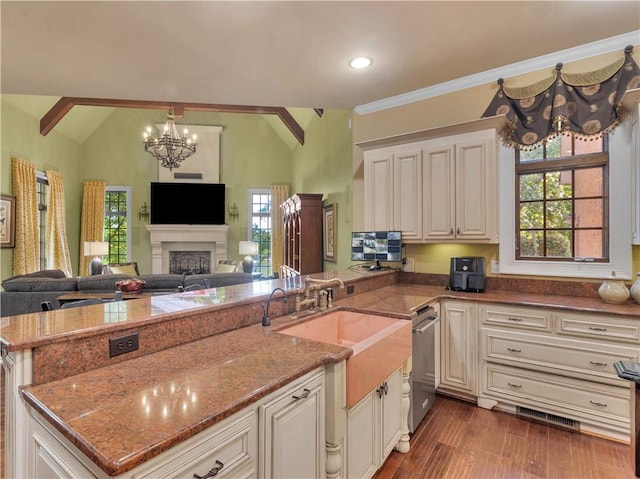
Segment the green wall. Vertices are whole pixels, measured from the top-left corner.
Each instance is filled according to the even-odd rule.
[[[67,231],[69,244],[72,255],[73,270],[77,270],[77,254],[79,246],[79,223],[72,219],[80,217],[80,202],[73,199],[81,198],[81,172],[77,167],[82,161],[81,148],[79,144],[54,130],[45,137],[39,134],[39,120],[23,112],[2,98],[1,103],[1,114],[2,122],[0,128],[1,143],[0,172],[0,193],[14,195],[11,184],[11,157],[18,157],[35,164],[38,170],[52,169],[59,171],[64,177],[65,197],[71,200],[66,202]],[[6,278],[12,275],[13,248],[2,248],[0,255],[0,278]]]
[[[305,132],[305,145],[296,147],[294,154],[294,162],[295,178],[291,192],[323,193],[324,205],[334,204],[337,228],[337,237],[336,262],[324,262],[324,270],[328,271],[345,269],[351,264],[350,255],[350,240],[352,228],[352,161],[352,139],[350,126],[351,112],[346,110],[325,110],[323,116],[314,118]]]

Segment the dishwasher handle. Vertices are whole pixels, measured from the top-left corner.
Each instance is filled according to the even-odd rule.
[[[428,329],[434,326],[440,319],[438,316],[433,316],[435,317],[428,318],[424,321],[419,324],[418,327],[413,328],[412,331],[415,334],[421,334],[425,333]]]

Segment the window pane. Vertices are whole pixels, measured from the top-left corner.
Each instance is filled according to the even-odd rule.
[[[599,152],[603,151],[603,139],[599,138],[594,140],[588,140],[580,139],[576,138],[574,146],[575,150],[574,154],[578,155],[582,154]]]
[[[581,257],[599,259],[604,258],[603,237],[603,231],[599,229],[595,229],[593,230],[576,230],[575,235],[575,253],[576,257]]]
[[[525,203],[521,205],[520,212],[520,229],[536,229],[543,228],[544,224],[544,202],[533,202],[531,203]]]
[[[548,201],[546,204],[546,209],[545,213],[546,219],[546,229],[561,228],[571,228],[572,212],[572,202],[569,200],[562,200],[560,201]]]
[[[538,200],[543,198],[543,176],[540,172],[536,174],[530,174],[520,175],[519,178],[520,200],[525,201]]]
[[[520,150],[519,157],[519,161],[523,163],[530,162],[530,161],[542,159],[544,156],[544,147],[540,146],[536,148],[531,150]]]
[[[584,228],[603,228],[603,199],[588,199],[586,200],[575,200],[575,227]]]
[[[546,186],[546,198],[549,199],[566,198],[571,197],[572,193],[571,176],[571,171],[555,171],[553,172],[549,172],[545,174]]]
[[[562,147],[563,146],[562,141],[563,136],[556,136],[556,137],[548,141],[545,146],[546,152],[546,158],[550,159],[557,158],[563,156]]]
[[[575,170],[575,197],[603,196],[603,177],[604,171],[602,167],[592,168]]]
[[[543,256],[543,232],[539,231],[520,231],[520,255],[523,256],[530,257]]]
[[[546,239],[546,257],[572,257],[571,244],[571,230],[567,231],[548,231]]]

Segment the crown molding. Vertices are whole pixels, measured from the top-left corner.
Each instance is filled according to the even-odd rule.
[[[496,82],[498,78],[506,78],[529,73],[553,66],[561,59],[564,64],[616,51],[622,51],[626,45],[640,45],[640,30],[619,35],[602,40],[515,63],[502,67],[470,75],[428,87],[364,104],[355,107],[354,112],[359,115],[363,115],[412,103],[488,83]]]

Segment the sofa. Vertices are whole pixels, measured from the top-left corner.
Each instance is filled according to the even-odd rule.
[[[126,279],[137,278],[145,281],[143,292],[177,292],[182,289],[189,290],[220,287],[252,282],[253,275],[241,272],[217,272],[206,274],[161,274],[135,275],[118,273],[76,277],[67,277],[61,270],[46,270],[33,273],[11,277],[1,282],[3,290],[0,294],[0,313],[2,317],[42,311],[42,303],[49,300],[55,309],[60,306],[56,298],[64,294],[75,291],[88,292],[112,292],[116,290],[116,282]]]

